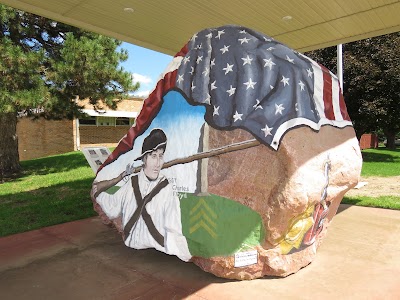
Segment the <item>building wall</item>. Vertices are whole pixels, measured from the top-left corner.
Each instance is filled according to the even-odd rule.
[[[26,117],[18,118],[17,129],[20,160],[25,160],[63,153],[73,151],[74,149],[73,121],[69,120],[51,121],[43,119],[39,119],[34,121]]]
[[[62,121],[39,119],[34,121],[29,118],[18,118],[17,129],[17,133],[19,140],[19,155],[21,161],[74,151],[78,150],[77,143],[76,121],[68,120],[60,120]],[[92,146],[98,146],[115,147],[119,141],[129,130],[130,126],[79,126],[80,148]]]
[[[378,146],[378,139],[377,135],[373,134],[364,134],[361,136],[360,143],[360,148],[362,149],[377,148]]]
[[[80,143],[82,148],[85,145],[95,145],[95,144],[107,146],[108,145],[115,146],[119,141],[129,130],[130,126],[79,126],[80,136]]]
[[[51,121],[40,119],[34,121],[26,117],[22,117],[18,119],[17,128],[17,134],[19,138],[19,150],[20,160],[25,160],[79,150],[86,146],[97,146],[115,147],[119,141],[129,130],[130,126],[79,126],[79,137],[77,134],[76,121],[67,120],[55,121]],[[125,99],[118,103],[117,111],[139,112],[143,103],[143,99],[139,98]],[[89,104],[89,99],[84,99],[78,103],[88,109],[93,109],[93,106]],[[78,136],[80,139],[79,145],[77,142]],[[104,110],[109,110],[105,105]],[[99,104],[102,106],[100,100]]]

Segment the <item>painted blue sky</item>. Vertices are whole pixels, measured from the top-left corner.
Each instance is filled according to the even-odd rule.
[[[149,93],[154,87],[159,78],[160,74],[162,73],[173,58],[174,57],[158,52],[154,51],[131,44],[124,42],[120,47],[128,51],[129,57],[127,61],[122,63],[121,66],[127,71],[133,74],[134,81],[141,83],[141,87],[134,95],[142,97],[147,97]]]
[[[193,106],[188,103],[179,92],[171,91],[163,98],[164,102],[159,112],[146,131],[135,139],[133,149],[122,155],[114,162],[104,167],[97,175],[96,179],[97,181],[114,178],[120,174],[125,169],[127,165],[132,163],[136,166],[141,165],[142,161],[133,161],[141,155],[143,142],[144,138],[148,136],[152,129],[157,128],[161,128],[165,133],[167,137],[167,146],[164,158],[166,162],[179,158],[184,158],[192,155],[198,153],[201,136],[201,129],[204,124],[205,106]],[[164,175],[173,180],[175,188],[179,190],[179,188],[187,192],[194,192],[197,185],[197,177],[198,161],[184,164],[179,164],[162,171]],[[122,181],[118,184],[125,184]]]
[[[149,134],[152,129],[157,128],[163,129],[167,136],[168,140],[167,150],[165,154],[166,161],[191,155],[197,153],[200,134],[200,130],[204,122],[205,106],[193,106],[188,103],[179,92],[171,91],[163,98],[164,102],[158,115],[154,118],[146,132],[144,133],[135,140],[135,145],[137,145],[132,151],[134,158],[140,156],[143,139]],[[187,130],[188,127],[192,130]]]

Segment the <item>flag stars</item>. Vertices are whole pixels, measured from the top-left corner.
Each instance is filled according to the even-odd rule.
[[[242,120],[242,118],[243,114],[239,114],[237,110],[233,116],[234,122],[239,121],[237,120]]]
[[[227,46],[225,44],[224,47],[219,50],[223,53],[221,54],[226,54],[224,53],[229,52],[229,49],[230,45]]]
[[[203,74],[205,75],[203,76],[207,76],[209,73],[209,69],[207,66],[202,73]]]
[[[226,91],[229,95],[230,96],[234,95],[236,90],[236,88],[233,88],[231,84],[230,86],[230,89]]]
[[[210,91],[211,90],[217,89],[216,82],[216,80],[213,80],[215,81],[211,83]]]
[[[275,114],[276,116],[279,112],[280,115],[282,115],[282,112],[285,108],[284,109],[283,104],[279,104],[278,106],[275,102]]]
[[[183,75],[178,75],[177,83],[179,84],[184,81]]]
[[[289,69],[291,64],[298,65],[302,53],[289,52],[278,54],[281,50],[273,39],[266,37],[265,42],[261,39],[262,46],[259,60],[250,52],[243,52],[235,54],[236,58],[229,58],[236,50],[230,46],[235,47],[233,43],[223,40],[231,34],[231,30],[221,30],[207,31],[203,34],[194,35],[190,44],[193,48],[202,50],[194,50],[195,55],[190,53],[182,58],[182,66],[185,65],[176,76],[176,85],[189,92],[192,96],[200,92],[199,88],[203,89],[202,85],[196,88],[197,79],[209,78],[204,91],[196,96],[200,102],[209,107],[209,113],[215,120],[223,115],[232,126],[239,126],[246,120],[248,112],[233,104],[229,112],[224,109],[222,102],[216,104],[213,97],[217,95],[222,96],[227,102],[236,101],[235,97],[244,93],[253,98],[248,98],[251,111],[258,120],[254,125],[255,135],[273,145],[275,133],[280,124],[268,121],[267,117],[280,118],[292,113],[297,116],[303,116],[305,108],[311,113],[309,108],[301,103],[291,103],[282,100],[274,101],[269,109],[263,97],[267,95],[274,95],[279,98],[274,91],[282,89],[286,92],[293,88],[293,92],[297,92],[297,96],[308,94],[309,87],[308,80],[312,80],[315,66],[313,65],[301,69],[301,75],[296,78],[278,67],[282,61]],[[254,43],[254,39],[244,30],[239,30],[229,39],[237,44],[246,47]],[[272,70],[280,72],[273,76],[273,80],[264,83],[257,79],[251,71],[255,64],[261,64],[265,74],[270,77]],[[214,78],[210,76],[215,73],[220,75],[225,74],[225,79],[218,79],[218,87]],[[233,71],[240,72],[240,70],[245,71],[240,77],[232,76]],[[265,85],[265,90],[260,90],[260,94],[253,94],[260,89],[264,89],[263,84]],[[274,53],[281,57],[281,61],[273,56]],[[211,42],[214,37],[216,45],[211,46]],[[194,70],[198,77],[194,78]],[[318,113],[314,107],[314,115]],[[270,115],[266,110],[272,110]],[[212,52],[207,55],[207,50]],[[280,140],[276,138],[277,144]],[[223,94],[224,89],[227,94]],[[285,74],[291,77],[283,76]],[[238,88],[238,94],[235,93]],[[228,36],[224,36],[225,32]]]
[[[256,111],[258,109],[263,109],[263,108],[260,104],[260,100],[256,99],[256,103],[257,104],[253,105],[253,109],[254,107]]]
[[[213,116],[218,115],[219,115],[219,110],[220,106],[216,107],[217,106],[213,106],[214,110],[213,111]]]
[[[251,78],[248,79],[250,80],[242,84],[246,85],[246,90],[248,90],[250,88],[254,89],[254,87],[257,82],[253,82]]]
[[[243,66],[247,64],[251,65],[251,63],[253,59],[249,57],[249,55],[246,56],[248,57],[242,58],[241,58],[243,61]]]
[[[210,104],[210,101],[211,97],[207,92],[207,95],[204,101],[204,103]]]
[[[300,80],[298,84],[300,87],[301,91],[304,91],[305,89],[305,84]]]
[[[239,39],[237,40],[241,42],[241,44],[246,43],[247,43],[251,40],[249,39],[245,37],[246,38]]]
[[[213,58],[210,63],[210,68],[212,68],[215,64],[215,58]]]
[[[275,64],[276,65],[272,60],[272,58],[268,58],[270,59],[263,59],[264,63],[265,61],[264,67],[269,67],[270,70],[272,70],[272,68]]]
[[[290,63],[295,64],[294,61],[294,59],[291,59],[287,54],[286,56],[286,60]]]
[[[273,127],[269,128],[271,127],[268,127],[268,125],[265,125],[265,128],[260,129],[264,132],[265,136],[266,137],[270,135],[272,136],[271,130],[272,132]]]
[[[233,68],[234,64],[230,65],[229,64],[228,62],[227,65],[225,68],[222,69],[225,71],[225,75],[226,75],[230,72],[233,72]]]
[[[223,30],[219,31],[218,31],[217,35],[214,37],[220,39],[222,34],[223,34],[226,32]]]
[[[194,41],[195,41],[198,36],[197,37],[197,33],[196,33],[192,36],[191,40]]]
[[[289,78],[285,78],[287,77],[282,76],[282,80],[279,82],[281,82],[285,85],[283,86],[289,85]]]

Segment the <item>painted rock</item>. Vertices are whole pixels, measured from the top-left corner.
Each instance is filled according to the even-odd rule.
[[[340,130],[326,125],[317,133],[306,127],[298,128],[287,133],[281,143],[279,150],[275,151],[262,145],[210,158],[208,164],[208,193],[226,199],[232,199],[257,213],[252,223],[247,216],[236,223],[234,216],[239,214],[239,207],[232,207],[232,211],[223,213],[231,215],[226,223],[213,227],[212,221],[217,222],[217,215],[213,220],[211,212],[207,212],[209,230],[214,230],[214,238],[223,240],[222,244],[233,246],[222,253],[200,253],[193,261],[204,270],[221,277],[237,279],[252,279],[267,275],[274,276],[286,276],[309,264],[314,258],[318,247],[322,241],[331,220],[335,214],[344,194],[358,183],[361,166],[361,155],[356,137],[351,127]],[[239,129],[229,132],[211,130],[210,143],[215,148],[230,142],[239,143],[253,138],[246,132]],[[248,264],[240,267],[235,266],[248,259]],[[240,241],[229,242],[236,238]],[[191,251],[196,254],[197,249]]]
[[[122,139],[114,151],[98,170],[91,193],[95,208],[105,223],[115,225],[121,233],[126,246],[137,249],[154,248],[164,253],[177,256],[184,261],[192,261],[204,270],[217,276],[242,280],[267,276],[286,276],[297,271],[312,261],[345,192],[358,183],[362,160],[358,143],[336,77],[326,69],[308,58],[265,35],[247,28],[235,26],[204,30],[194,35],[175,57],[150,95],[145,101],[135,124]]]

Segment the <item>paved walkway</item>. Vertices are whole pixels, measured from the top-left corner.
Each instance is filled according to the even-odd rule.
[[[192,263],[185,263],[174,257],[152,250],[135,250],[125,247],[122,243],[119,235],[113,230],[102,224],[98,218],[94,218],[63,224],[25,233],[0,238],[0,299],[164,299],[341,299],[400,299],[400,211],[341,205],[339,211],[330,226],[327,237],[319,250],[315,261],[295,274],[284,278],[266,278],[249,281],[234,281],[218,278],[211,274],[204,272]]]

